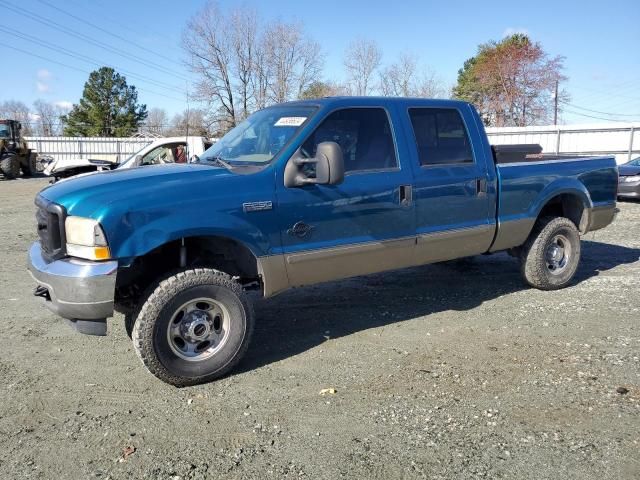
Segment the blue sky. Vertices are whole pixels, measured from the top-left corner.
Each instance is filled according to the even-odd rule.
[[[605,118],[640,122],[640,1],[541,1],[535,2],[501,1],[473,1],[439,2],[412,0],[399,1],[321,0],[310,2],[295,0],[244,1],[220,0],[223,9],[245,4],[255,7],[265,20],[277,18],[302,21],[308,34],[320,43],[326,56],[325,77],[339,79],[343,76],[342,59],[346,46],[358,36],[378,41],[384,52],[383,63],[391,63],[402,52],[413,52],[449,86],[455,82],[457,71],[465,60],[474,54],[479,43],[501,38],[508,32],[525,31],[552,55],[563,55],[569,80],[564,86],[571,96],[571,113],[565,112],[562,119],[565,123],[601,123]],[[201,8],[203,1],[148,0],[0,0],[2,38],[0,45],[5,73],[0,79],[0,101],[15,99],[30,104],[37,98],[68,104],[78,102],[89,71],[97,67],[84,59],[112,65],[128,73],[127,80],[140,89],[140,100],[150,107],[162,107],[172,114],[185,109],[186,78],[190,77],[183,64],[180,38],[185,22]],[[45,25],[37,19],[52,22],[86,36],[82,39],[60,32],[54,24]],[[42,42],[67,49],[74,58],[46,48]],[[111,52],[92,43],[85,37],[110,45]],[[163,89],[158,83],[177,86],[175,90]],[[39,43],[18,36],[11,31],[16,31]],[[140,59],[124,58],[123,52]],[[12,71],[8,75],[5,70],[10,64]]]

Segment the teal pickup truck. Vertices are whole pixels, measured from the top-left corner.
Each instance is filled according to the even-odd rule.
[[[253,289],[268,297],[295,287],[480,254],[507,251],[521,260],[523,280],[535,288],[550,290],[569,286],[580,261],[580,234],[605,227],[614,219],[619,174],[613,157],[573,158],[546,156],[524,147],[490,147],[478,114],[470,104],[456,101],[402,98],[344,97],[294,102],[272,106],[250,116],[190,164],[157,166],[101,172],[71,179],[46,188],[36,198],[39,241],[29,249],[29,268],[37,285],[35,293],[53,311],[67,319],[81,332],[102,335],[107,331],[106,319],[118,311],[124,313],[127,330],[144,365],[161,380],[179,386],[209,381],[228,373],[246,352],[256,320],[246,291]]]

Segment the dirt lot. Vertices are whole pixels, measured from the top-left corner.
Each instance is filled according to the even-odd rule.
[[[35,238],[32,199],[46,180],[0,181],[0,376],[0,478],[101,479],[157,478],[162,479],[245,478],[395,478],[640,479],[640,203],[623,203],[615,225],[584,238],[582,263],[575,286],[555,293],[530,290],[522,284],[515,259],[497,255],[346,281],[290,292],[269,301],[256,300],[258,327],[248,355],[235,374],[219,382],[180,390],[161,383],[144,370],[125,334],[121,315],[111,321],[109,337],[80,336],[31,297],[33,284],[25,269],[26,248]],[[336,388],[336,394],[319,395],[324,388]]]

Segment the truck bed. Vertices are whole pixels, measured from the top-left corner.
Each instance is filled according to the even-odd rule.
[[[575,206],[559,213],[575,220],[583,233],[601,228],[609,224],[614,217],[618,178],[617,165],[613,156],[591,157],[546,157],[524,161],[496,164],[498,182],[497,229],[496,236],[490,251],[502,250],[520,245],[525,241],[543,207],[564,196],[574,201],[568,203]]]

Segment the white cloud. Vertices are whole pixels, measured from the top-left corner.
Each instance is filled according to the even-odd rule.
[[[37,71],[37,78],[41,80],[46,80],[51,78],[52,77],[52,73],[49,70],[45,69],[41,69]]]
[[[46,69],[39,69],[36,73],[36,90],[40,93],[45,93],[50,92],[51,88],[50,83],[53,77],[52,73]]]
[[[529,35],[529,30],[523,27],[509,27],[504,30],[504,31],[502,35],[503,38],[511,36],[515,34],[520,34]]]
[[[54,105],[62,109],[67,110],[71,110],[73,106],[73,103],[69,101],[63,100],[59,101],[54,102]]]
[[[39,93],[45,93],[50,91],[50,87],[49,84],[40,81],[36,81],[36,88]]]

